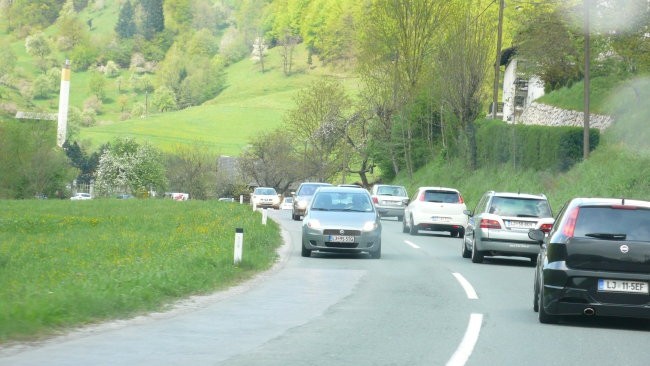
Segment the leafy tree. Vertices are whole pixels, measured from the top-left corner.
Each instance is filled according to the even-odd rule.
[[[117,23],[115,27],[115,31],[120,39],[130,39],[135,35],[137,30],[135,20],[134,10],[130,0],[127,0],[121,7]]]
[[[152,103],[159,111],[163,112],[175,110],[177,109],[176,99],[173,91],[169,88],[165,86],[162,86],[156,89],[152,97]]]
[[[105,98],[106,90],[105,91],[106,85],[106,80],[104,76],[100,73],[95,71],[91,73],[90,78],[88,82],[88,87],[91,94],[102,100]]]
[[[238,160],[239,164],[239,168],[242,176],[249,177],[261,186],[275,187],[280,192],[286,192],[292,184],[308,177],[303,175],[302,167],[306,157],[301,155],[300,147],[296,146],[290,135],[281,129],[277,129],[269,132],[261,133],[253,138],[248,148],[242,152]]]
[[[45,70],[46,67],[45,62],[46,57],[50,55],[52,51],[49,40],[47,38],[44,33],[39,33],[32,36],[28,36],[25,41],[26,52],[31,56],[38,58],[38,65],[41,69]]]
[[[346,151],[341,149],[345,146],[341,133],[341,124],[348,120],[352,103],[339,82],[332,80],[319,80],[308,88],[299,92],[296,98],[296,107],[288,112],[285,117],[288,129],[296,140],[304,143],[304,147],[297,146],[298,151],[304,155],[303,170],[306,178],[314,178],[325,182],[346,166]]]
[[[533,8],[524,8],[521,15],[525,19],[518,30],[513,41],[517,48],[517,57],[527,61],[523,66],[521,71],[539,76],[544,83],[547,92],[566,86],[582,78],[582,65],[584,65],[581,44],[583,38],[582,31],[573,27],[569,20],[564,15],[566,11],[562,6],[548,5],[542,4]]]
[[[140,2],[143,10],[142,29],[142,34],[147,40],[151,40],[158,33],[164,31],[164,21],[163,0],[141,0]]]
[[[7,41],[2,41],[0,44],[0,49],[2,49],[2,52],[0,52],[0,75],[5,76],[3,75],[8,75],[13,74],[17,59],[17,58]]]
[[[451,107],[459,122],[455,132],[459,146],[464,147],[460,151],[466,158],[471,169],[476,168],[477,160],[477,153],[474,121],[481,112],[482,102],[486,99],[485,90],[485,81],[493,61],[491,49],[485,46],[486,42],[491,45],[495,33],[493,21],[481,15],[480,10],[470,4],[457,7],[456,21],[449,25],[449,31],[438,54],[435,85],[437,94]]]
[[[140,144],[130,138],[116,140],[107,146],[99,160],[96,181],[96,188],[100,194],[107,195],[117,192],[129,191],[139,195],[144,195],[151,190],[163,190],[166,186],[165,171],[162,154],[155,148],[147,144]]]
[[[71,162],[71,165],[79,170],[79,173],[76,179],[77,183],[85,184],[89,184],[94,180],[95,172],[99,162],[99,158],[103,152],[104,147],[100,148],[100,150],[88,155],[80,145],[75,141],[70,144],[69,140],[64,143],[63,148]]]
[[[208,153],[202,148],[197,146],[189,147],[178,146],[172,155],[168,156],[166,163],[167,179],[169,183],[169,187],[174,191],[186,192],[190,194],[190,197],[197,199],[207,199],[216,196],[216,176],[217,170],[216,161],[216,157]]]
[[[38,121],[31,121],[27,120],[19,122],[0,122],[0,197],[7,199],[20,199],[33,197],[37,194],[44,194],[55,197],[57,192],[64,192],[66,183],[70,181],[77,173],[70,166],[63,150],[56,148],[56,129],[55,125]]]
[[[87,44],[89,41],[89,36],[87,26],[80,20],[79,20],[72,0],[67,0],[62,8],[57,22],[58,26],[58,34],[60,38],[58,43],[60,50],[67,51],[82,43]]]
[[[12,0],[8,13],[9,29],[20,29],[24,27],[30,27],[43,29],[55,22],[63,5],[64,1],[58,0]]]
[[[164,9],[168,17],[166,18],[168,26],[171,24],[171,28],[178,30],[187,30],[192,24],[193,18],[192,1],[188,0],[166,0],[164,3]]]

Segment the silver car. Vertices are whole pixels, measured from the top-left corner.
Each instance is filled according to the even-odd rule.
[[[292,193],[293,200],[292,211],[292,219],[297,221],[303,216],[305,215],[307,207],[310,205],[313,196],[315,192],[319,187],[326,186],[332,186],[328,183],[305,182],[301,183],[297,191]]]
[[[315,193],[302,223],[302,256],[307,257],[311,256],[312,251],[353,253],[368,252],[372,258],[381,258],[381,224],[379,216],[371,200],[370,194],[365,190],[357,188],[339,187],[320,187]]]
[[[539,195],[489,191],[483,195],[473,212],[467,211],[469,218],[462,246],[462,257],[471,258],[473,263],[482,263],[485,255],[494,256],[500,255],[509,256],[521,256],[530,258],[532,262],[536,262],[540,248],[539,244],[528,237],[528,232],[532,229],[537,229],[548,232],[552,229],[554,221],[548,201],[545,195]]]
[[[402,221],[404,216],[404,211],[409,199],[405,187],[396,185],[389,185],[377,184],[373,186],[371,193],[372,199],[381,217],[396,217],[398,221]]]

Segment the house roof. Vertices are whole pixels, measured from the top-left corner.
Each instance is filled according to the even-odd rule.
[[[517,48],[514,46],[502,50],[501,55],[500,62],[500,66],[504,66],[508,64],[512,58],[516,57],[516,52]]]

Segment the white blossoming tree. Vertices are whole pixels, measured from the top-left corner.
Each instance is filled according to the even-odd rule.
[[[166,186],[164,162],[162,155],[158,150],[147,144],[139,144],[131,138],[117,140],[108,146],[100,158],[96,179],[96,189],[99,195],[109,195],[120,192],[129,192],[139,196],[144,196],[151,190],[163,190]]]

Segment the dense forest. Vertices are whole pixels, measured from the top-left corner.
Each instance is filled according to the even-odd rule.
[[[99,151],[87,152],[75,142],[74,131],[93,124],[106,99],[106,78],[120,78],[120,82],[151,98],[152,107],[163,113],[201,105],[217,97],[227,85],[226,72],[232,64],[251,57],[261,73],[269,72],[264,66],[269,50],[276,50],[281,54],[283,76],[292,77],[299,53],[309,65],[327,67],[359,80],[359,87],[350,91],[339,78],[324,78],[297,93],[295,107],[284,116],[284,124],[275,131],[260,131],[240,157],[241,171],[259,184],[285,189],[293,183],[305,179],[329,180],[340,174],[353,174],[364,186],[371,183],[370,175],[388,181],[403,171],[410,175],[429,161],[439,159],[462,159],[469,170],[477,167],[476,121],[487,114],[492,97],[498,38],[500,1],[474,0],[30,0],[2,0],[0,6],[5,35],[0,38],[0,111],[10,117],[22,106],[42,106],[44,100],[56,100],[62,58],[70,59],[75,72],[87,73],[91,92],[80,108],[70,108],[70,137],[63,153],[32,142],[21,127],[1,123],[0,196],[18,198],[59,191],[73,178],[87,182],[94,180],[109,193],[115,187],[137,193],[174,186],[203,199],[223,194],[214,185],[215,158],[190,149],[168,156],[130,140],[105,144]],[[541,77],[548,92],[577,83],[584,77],[584,15],[586,6],[591,18],[591,76],[625,78],[650,72],[650,6],[648,0],[512,1],[505,6],[500,44],[527,62],[525,72]],[[122,120],[140,116],[149,105],[118,99]],[[80,16],[112,7],[117,10],[112,16]],[[39,168],[33,157],[52,162],[51,169]],[[22,145],[24,160],[15,162],[13,151]],[[8,46],[18,40],[24,45],[24,52]],[[109,31],[94,34],[92,30],[102,26]],[[47,135],[35,127],[35,136]]]

